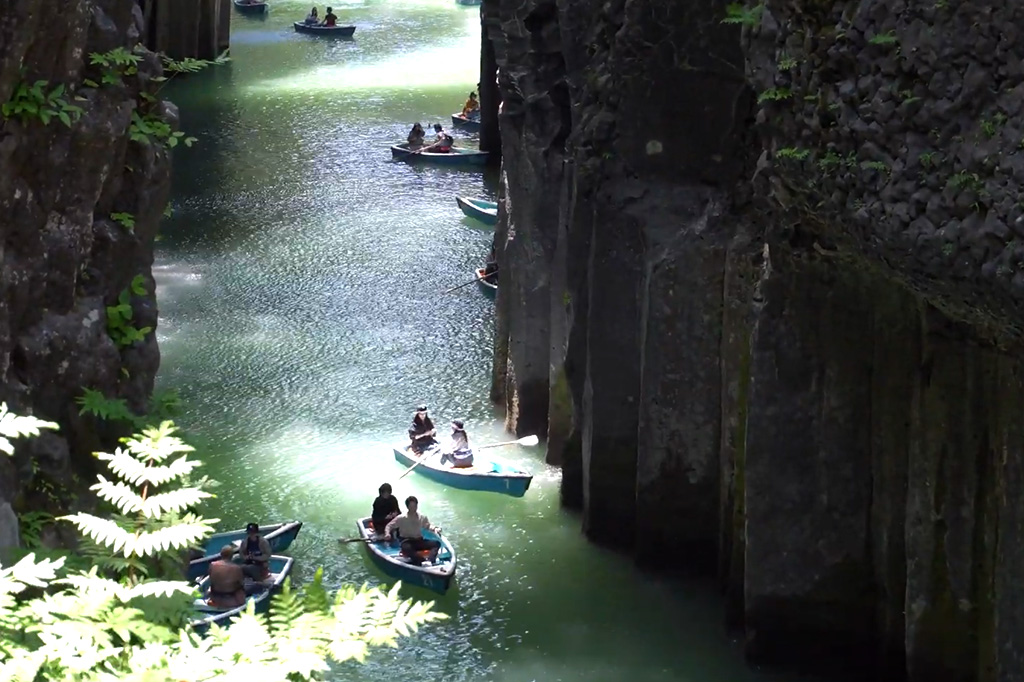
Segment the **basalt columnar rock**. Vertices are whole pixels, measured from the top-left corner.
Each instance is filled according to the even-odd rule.
[[[814,659],[916,682],[1007,682],[1024,679],[1024,595],[1014,579],[1024,571],[1024,446],[1022,340],[1024,305],[1024,121],[1019,104],[1024,92],[1024,6],[987,0],[952,2],[770,0],[760,5],[675,0],[484,0],[483,17],[499,69],[504,182],[496,241],[500,265],[494,395],[506,404],[509,425],[521,432],[547,428],[550,460],[563,465],[563,501],[581,509],[589,537],[631,549],[645,565],[718,573],[726,598],[728,623],[745,631],[748,654],[756,660],[802,662]]]
[[[135,0],[85,0],[69,3],[34,0],[10,0],[0,11],[0,102],[6,103],[0,121],[0,227],[3,261],[0,306],[0,398],[14,411],[56,421],[61,431],[20,443],[14,458],[0,457],[0,547],[12,545],[18,536],[14,512],[56,508],[91,468],[91,452],[110,443],[111,435],[89,418],[80,417],[75,400],[86,387],[126,401],[135,411],[145,411],[160,358],[154,333],[133,341],[129,334],[157,326],[152,269],[154,237],[169,194],[170,151],[162,141],[177,121],[175,108],[150,96],[160,87],[161,63],[154,54],[136,48],[144,24]],[[91,54],[113,54],[118,48],[141,57],[135,68],[91,65]],[[133,319],[112,324],[107,312],[125,291]],[[138,122],[165,125],[164,131],[148,135]]]

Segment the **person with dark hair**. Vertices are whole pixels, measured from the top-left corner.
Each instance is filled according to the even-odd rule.
[[[435,439],[436,431],[428,413],[426,405],[419,405],[413,419],[412,425],[408,431],[411,442],[410,449],[417,454],[422,454],[424,451],[437,443]]]
[[[374,500],[373,504],[371,520],[372,527],[375,532],[382,534],[388,522],[400,514],[400,508],[397,499],[392,493],[392,488],[390,484],[384,482],[379,489],[379,496]]]
[[[475,92],[471,92],[467,100],[464,105],[462,112],[462,116],[470,120],[475,120],[479,119],[480,111],[480,105]]]
[[[418,121],[413,126],[407,138],[408,148],[411,150],[415,150],[423,147],[425,138],[425,132],[422,126]]]
[[[246,528],[247,535],[242,541],[238,551],[246,564],[241,568],[245,575],[259,581],[264,580],[269,574],[269,563],[271,555],[271,549],[267,540],[260,535],[258,523],[250,522]]]
[[[327,27],[332,27],[336,26],[337,16],[333,13],[333,9],[327,6],[325,14],[324,19],[321,25]]]
[[[452,424],[451,442],[442,454],[440,462],[442,466],[450,460],[454,468],[468,468],[473,466],[473,453],[469,445],[468,436],[464,427],[464,423],[460,420],[454,420]]]
[[[436,134],[435,142],[421,150],[424,152],[441,153],[450,153],[454,142],[454,138],[446,132],[440,123],[435,123],[433,127]]]
[[[418,514],[418,499],[414,496],[409,496],[405,501],[407,512],[397,516],[390,521],[385,528],[385,535],[389,544],[394,540],[392,535],[396,533],[401,544],[401,554],[416,563],[420,552],[428,551],[427,563],[432,564],[436,559],[441,546],[439,541],[423,538],[422,530],[430,530],[440,535],[442,529],[433,527],[426,516]]]

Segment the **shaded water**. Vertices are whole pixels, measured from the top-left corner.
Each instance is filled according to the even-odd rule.
[[[186,405],[180,422],[221,488],[210,512],[234,528],[250,519],[306,522],[293,549],[300,581],[323,565],[328,584],[382,582],[359,545],[338,546],[336,537],[354,535],[354,519],[365,514],[380,482],[395,481],[398,497],[417,494],[423,510],[454,542],[461,556],[456,588],[437,603],[452,620],[427,628],[396,651],[380,651],[364,666],[339,666],[333,680],[386,680],[409,675],[417,679],[570,682],[766,681],[743,665],[735,645],[721,633],[721,608],[711,590],[644,576],[625,558],[585,543],[576,520],[558,507],[558,471],[543,464],[541,451],[524,449],[504,453],[536,474],[525,499],[450,490],[413,474],[403,480],[388,447],[402,437],[415,402],[429,402],[438,423],[461,416],[475,441],[502,439],[501,422],[487,399],[494,306],[474,285],[444,296],[441,291],[470,280],[488,253],[492,231],[463,217],[453,199],[458,194],[493,198],[495,186],[479,172],[412,167],[391,162],[387,144],[403,139],[411,122],[447,121],[478,81],[478,9],[457,7],[452,0],[373,0],[334,4],[341,21],[358,25],[354,41],[330,41],[294,34],[290,23],[308,13],[309,3],[280,0],[266,19],[233,16],[232,63],[170,85],[167,93],[182,109],[183,128],[200,143],[176,154],[174,217],[166,222],[155,268],[160,303],[161,387],[179,389]]]

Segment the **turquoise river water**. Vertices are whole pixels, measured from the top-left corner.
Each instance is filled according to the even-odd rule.
[[[496,178],[476,172],[415,167],[391,161],[387,144],[403,139],[412,121],[446,123],[478,81],[479,23],[477,8],[460,8],[451,0],[368,0],[334,4],[341,21],[359,27],[352,41],[330,41],[294,34],[290,23],[308,13],[309,2],[279,0],[265,19],[233,15],[231,63],[170,84],[166,92],[181,108],[183,129],[200,140],[194,148],[177,151],[172,219],[165,220],[155,266],[160,306],[161,388],[178,389],[185,404],[179,423],[221,486],[209,512],[233,528],[250,519],[305,521],[292,552],[300,582],[322,565],[327,583],[383,583],[359,545],[340,546],[335,538],[354,535],[354,519],[366,514],[379,483],[393,481],[398,495],[418,494],[422,510],[451,537],[461,555],[456,587],[436,604],[451,620],[428,626],[396,650],[378,651],[366,665],[338,665],[331,679],[379,681],[403,678],[448,681],[534,682],[759,682],[796,679],[752,671],[723,631],[719,599],[711,588],[644,575],[628,559],[585,542],[577,519],[558,508],[559,470],[546,466],[538,447],[502,453],[536,474],[525,499],[447,489],[414,473],[401,481],[389,446],[402,439],[415,403],[428,401],[439,425],[461,416],[475,442],[503,439],[500,416],[487,400],[494,306],[474,285],[446,295],[441,292],[469,280],[488,252],[492,231],[463,217],[453,199],[458,194],[494,198]],[[409,596],[431,598],[410,588]]]

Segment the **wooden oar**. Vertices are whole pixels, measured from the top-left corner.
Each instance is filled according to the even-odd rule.
[[[509,441],[473,447],[473,451],[516,444],[529,447],[535,446],[539,443],[539,439],[535,434],[512,441]],[[425,461],[427,456],[420,456],[418,461],[399,476],[397,480],[400,480]]]
[[[447,294],[479,281],[483,280],[490,276],[490,274],[494,274],[496,273],[491,273],[475,278],[475,279],[452,288],[442,292],[441,291],[441,295]]]
[[[373,538],[366,538],[361,537],[357,538],[350,538],[348,539],[338,538],[339,543],[344,544],[359,542],[374,542]]]

